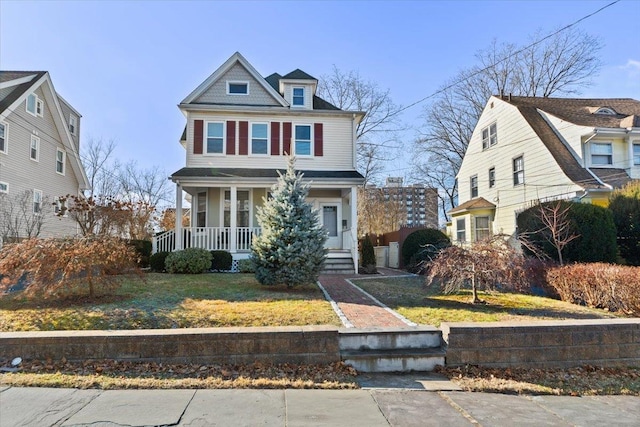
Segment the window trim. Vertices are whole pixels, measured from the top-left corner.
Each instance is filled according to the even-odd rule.
[[[225,145],[227,128],[226,125],[226,121],[205,121],[203,128],[204,135],[203,136],[203,155],[208,156],[225,156]],[[222,133],[221,140],[222,138],[221,152],[209,152],[208,149],[208,128],[209,124],[222,124]]]
[[[478,175],[476,174],[477,175],[472,175],[470,178],[470,194],[471,198],[475,198],[479,196],[479,192]],[[475,187],[474,185],[475,182]]]
[[[0,194],[9,194],[9,184],[8,182],[0,181]],[[3,191],[2,186],[6,187],[5,188]]]
[[[474,225],[475,241],[479,241],[483,239],[484,237],[481,239],[478,238],[478,231],[481,230],[483,231],[486,230],[487,234],[486,238],[491,236],[491,220],[490,216],[486,215],[481,215],[483,216],[475,216],[474,219]],[[478,220],[481,219],[486,219],[487,221],[487,228],[479,228],[478,225]]]
[[[2,126],[4,130],[3,133],[2,140],[3,138],[3,144],[0,148],[0,153],[7,154],[8,154],[8,125],[6,122],[0,121],[0,126]]]
[[[633,157],[632,162],[633,166],[640,166],[640,142],[635,142],[633,143],[632,152]],[[636,147],[637,149],[637,154],[636,151]]]
[[[61,148],[56,148],[56,173],[60,175],[64,176],[66,171],[66,152],[60,149]],[[58,171],[58,166],[61,162],[62,167],[62,171]],[[62,154],[62,159],[59,159],[57,155]]]
[[[43,205],[43,194],[42,190],[34,189],[33,190],[33,195],[32,212],[37,215],[41,214]],[[36,202],[36,195],[39,195],[39,200]],[[36,203],[38,203],[39,203],[37,211],[36,209]]]
[[[38,96],[34,93],[30,93],[26,98],[25,102],[25,106],[26,112],[34,116],[35,117],[37,117],[37,110],[38,112],[37,105]],[[31,111],[29,106],[31,98],[32,100],[33,98],[33,111]]]
[[[270,122],[251,122],[249,128],[249,154],[253,156],[263,157],[271,155],[269,132],[270,128]],[[262,125],[266,126],[266,135],[264,139],[266,146],[266,153],[253,153],[253,141],[254,140],[253,133],[254,132],[253,127],[255,125]]]
[[[40,139],[39,137],[35,135],[31,135],[30,143],[29,148],[30,153],[29,156],[32,161],[34,161],[39,162],[40,146]],[[36,143],[35,152],[36,155],[35,158],[32,155],[34,148],[33,149],[33,145],[34,141]]]
[[[489,188],[491,188],[495,187],[496,175],[496,169],[494,165],[493,167],[489,168],[488,175]]]
[[[71,134],[75,136],[76,135],[77,127],[77,120],[75,116],[71,115],[70,114],[69,121],[69,130]]]
[[[463,216],[463,218],[457,218],[456,221],[456,241],[460,243],[465,243],[466,241],[466,220]],[[460,232],[463,232],[464,234],[462,239],[460,239]],[[464,226],[463,228],[458,227],[460,226],[461,221]]]
[[[592,167],[603,167],[612,166],[614,163],[614,156],[613,143],[609,141],[605,142],[606,141],[600,142],[593,142],[593,140],[590,144],[590,162]],[[610,150],[610,154],[598,154],[594,154],[593,149],[597,146],[608,146]],[[609,163],[594,163],[593,159],[594,155],[596,156],[605,157],[605,156],[609,157]]]
[[[525,174],[524,159],[524,155],[520,155],[512,159],[512,164],[513,184],[514,186],[525,185]],[[521,169],[516,170],[516,161],[521,159]],[[520,181],[520,179],[520,173],[522,177]],[[517,180],[519,182],[516,182],[516,178]]]
[[[226,94],[232,96],[248,96],[250,93],[250,82],[248,81],[236,80],[229,80],[231,81],[226,81]],[[243,92],[232,92],[230,91],[231,85],[245,85],[246,87],[246,92],[242,93]]]
[[[314,158],[314,126],[311,124],[301,123],[297,123],[293,124],[292,135],[293,154],[297,157],[308,158]],[[310,137],[309,142],[309,154],[299,154],[297,151],[297,147],[296,128],[299,126],[305,126],[309,127],[310,132],[309,133]]]
[[[301,108],[305,107],[306,99],[306,88],[303,86],[293,86],[291,90],[291,106],[297,108]],[[301,97],[295,95],[295,90],[297,89],[301,89],[302,91],[302,102],[301,104],[297,104],[295,103],[295,99]]]
[[[497,145],[498,141],[497,136],[497,121],[494,122],[485,127],[481,131],[482,145],[482,149],[485,150],[496,145]],[[491,133],[492,127],[495,131],[493,134]],[[487,135],[485,140],[485,130]]]

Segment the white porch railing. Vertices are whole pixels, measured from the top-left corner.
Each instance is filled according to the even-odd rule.
[[[343,249],[350,250],[351,256],[354,261],[354,268],[357,273],[358,269],[358,258],[357,260],[358,253],[357,240],[354,235],[353,229],[349,229],[343,230],[342,235],[342,245]]]
[[[257,227],[238,227],[234,229],[227,227],[187,227],[182,229],[182,248],[194,247],[201,248],[208,250],[225,250],[230,252],[249,251],[251,246],[253,236],[261,234],[261,228]],[[153,238],[153,253],[160,252],[171,252],[176,250],[177,241],[175,230],[171,230],[158,235]]]

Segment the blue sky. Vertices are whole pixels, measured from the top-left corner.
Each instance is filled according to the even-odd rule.
[[[122,161],[136,160],[142,168],[160,164],[168,174],[184,166],[184,151],[178,142],[185,120],[176,105],[237,50],[241,52],[261,74],[286,73],[298,67],[316,77],[329,73],[334,64],[343,71],[351,70],[389,90],[396,104],[408,105],[432,93],[459,70],[474,65],[474,53],[494,40],[522,44],[538,29],[547,34],[611,3],[607,1],[457,1],[445,2],[355,1],[247,2],[135,1],[25,1],[1,0],[0,5],[0,68],[6,70],[49,70],[57,91],[82,114],[82,144],[90,138],[114,139],[118,145],[116,156]],[[640,99],[640,1],[623,0],[581,23],[578,27],[599,38],[605,46],[600,55],[604,66],[593,87],[583,91],[583,97],[628,97]],[[409,108],[401,118],[409,127],[402,137],[407,148],[416,137],[423,105]],[[408,172],[403,156],[387,165],[390,174],[401,176]]]

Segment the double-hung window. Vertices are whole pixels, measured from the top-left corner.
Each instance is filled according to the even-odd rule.
[[[304,93],[305,91],[303,87],[294,87],[292,90],[292,105],[295,106],[304,106],[305,102],[304,103],[305,99]]]
[[[75,135],[76,133],[77,121],[76,117],[72,116],[70,116],[69,121],[69,130],[72,135]]]
[[[311,156],[311,125],[295,125],[295,156]]]
[[[252,123],[251,130],[251,154],[260,154],[264,155],[268,154],[268,125],[265,123]]]
[[[456,219],[456,240],[459,242],[465,242],[466,240],[466,223],[464,218],[460,219]]]
[[[489,187],[492,188],[495,186],[495,167],[493,167],[489,169]]]
[[[475,217],[475,240],[478,241],[484,240],[490,237],[491,233],[490,232],[490,222],[488,216],[484,216],[480,217]]]
[[[514,186],[524,184],[524,166],[523,155],[514,159],[513,160],[513,180]]]
[[[470,184],[471,198],[479,197],[478,196],[478,179],[477,175],[475,175],[470,178]]]
[[[63,150],[57,149],[56,154],[56,172],[63,175],[65,174],[65,162],[66,154]]]
[[[206,227],[207,203],[207,192],[199,192],[197,195],[197,203],[196,226],[198,227]]]
[[[38,214],[41,212],[42,208],[42,204],[43,194],[41,190],[34,189],[33,192],[33,212],[34,214]]]
[[[488,148],[497,144],[497,125],[498,124],[494,123],[489,126],[482,129],[482,142],[483,150]]]
[[[0,153],[7,153],[7,125],[3,123],[0,123]]]
[[[26,105],[26,111],[35,116],[43,117],[43,101],[39,99],[34,93],[27,96]]]
[[[211,154],[223,154],[224,127],[224,123],[220,122],[207,122],[206,147],[206,153]]]
[[[30,151],[30,158],[35,161],[39,161],[39,154],[40,138],[34,135],[31,136]]]
[[[613,158],[612,143],[591,143],[591,164],[595,166],[612,165],[613,163]]]
[[[6,195],[9,191],[9,184],[5,182],[0,182],[0,193],[5,193]]]
[[[633,165],[636,166],[640,166],[640,143],[637,143],[633,145]]]

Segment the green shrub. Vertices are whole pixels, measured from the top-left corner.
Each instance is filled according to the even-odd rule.
[[[208,270],[211,265],[211,253],[205,249],[195,248],[187,248],[187,249],[170,253],[165,260],[165,267],[167,272],[175,274],[199,274]]]
[[[567,202],[560,202],[570,208],[567,215],[570,226],[570,234],[574,234],[580,237],[569,242],[563,249],[563,258],[565,263],[576,262],[604,262],[611,263],[616,262],[618,257],[616,241],[616,230],[611,212],[605,208],[591,204]],[[521,235],[526,233],[529,241],[540,250],[554,260],[558,261],[557,249],[551,245],[544,236],[549,231],[543,224],[540,218],[540,206],[545,206],[559,202],[548,202],[528,209],[518,215],[517,222],[518,230]]]
[[[376,260],[374,248],[369,235],[367,234],[362,241],[362,259],[361,263],[365,270],[371,273],[376,273]]]
[[[149,262],[151,270],[157,272],[165,272],[165,261],[167,257],[171,252],[158,252],[150,256]]]
[[[640,267],[621,266],[601,263],[591,263],[589,264],[575,264],[550,269],[547,273],[547,282],[558,294],[563,301],[616,311],[620,311],[629,314],[640,315],[640,294],[637,289],[640,278]]]
[[[249,259],[243,259],[238,261],[238,269],[240,273],[255,273],[255,268],[253,262]]]
[[[227,251],[221,250],[215,250],[211,252],[212,257],[210,269],[216,271],[230,271],[232,268],[233,258],[231,254]]]
[[[620,255],[627,264],[640,266],[640,180],[629,182],[625,187],[615,191],[611,198],[608,208],[612,213],[614,222],[617,230],[617,241]]]
[[[152,242],[148,240],[129,240],[128,244],[134,248],[138,257],[138,267],[143,268],[149,267],[150,260],[152,249]]]
[[[448,236],[439,230],[426,228],[426,229],[418,230],[410,234],[405,240],[402,245],[402,255],[404,266],[410,266],[413,256],[415,262],[425,259],[430,255],[436,255],[442,249],[451,245]]]

